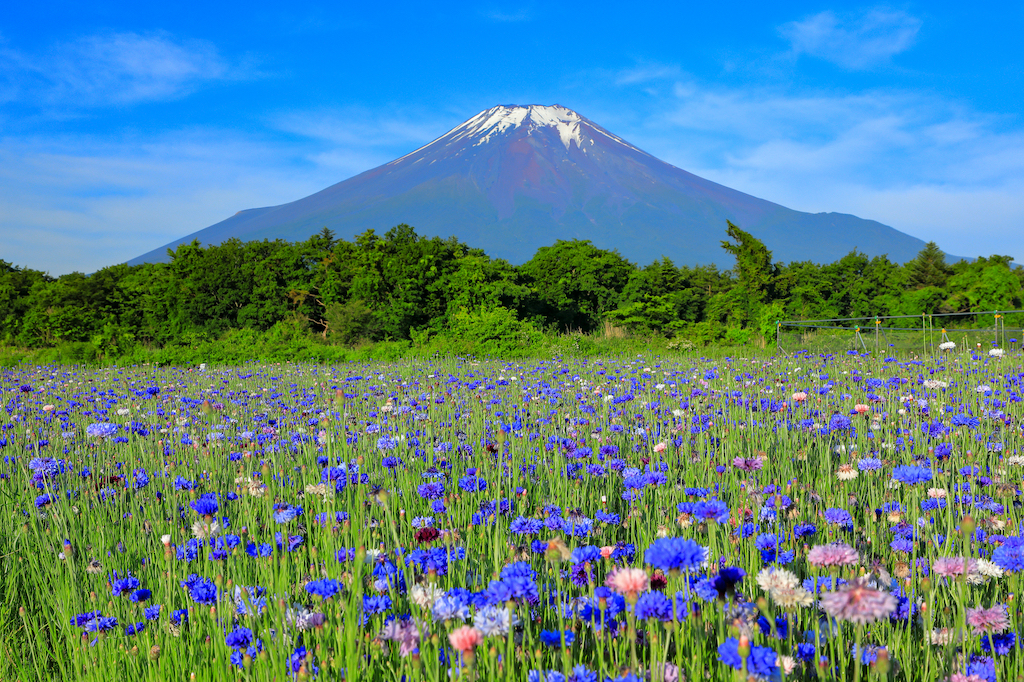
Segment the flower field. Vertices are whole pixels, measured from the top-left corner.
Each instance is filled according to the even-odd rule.
[[[370,365],[251,365],[235,368],[25,368],[0,374],[0,519],[0,680],[522,680],[539,681],[800,679],[1007,680],[1024,676],[1019,585],[1024,563],[1022,518],[1024,355],[953,350],[926,360],[849,355],[708,359],[682,356],[516,362],[442,360]]]

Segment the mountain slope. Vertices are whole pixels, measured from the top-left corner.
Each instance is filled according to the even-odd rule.
[[[517,264],[530,259],[538,247],[552,244],[557,239],[589,239],[602,248],[617,249],[627,258],[643,265],[666,255],[678,264],[732,264],[720,247],[727,218],[766,243],[777,260],[832,262],[855,248],[871,256],[884,254],[901,263],[913,258],[925,242],[877,222],[837,213],[812,214],[795,211],[723,186],[662,162],[566,107],[534,106],[494,106],[416,151],[299,200],[278,206],[244,210],[228,219],[131,260],[130,264],[168,260],[166,250],[196,239],[205,244],[217,244],[229,238],[304,240],[326,226],[346,240],[370,228],[382,232],[399,223],[412,224],[421,235],[451,236]]]

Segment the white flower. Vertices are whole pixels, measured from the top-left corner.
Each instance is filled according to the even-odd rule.
[[[931,390],[940,389],[944,389],[948,387],[948,383],[944,381],[936,380],[926,380],[923,384],[924,387]]]
[[[1006,460],[1007,464],[1012,465],[1018,465],[1024,464],[1024,456],[1020,455],[1012,455]]]
[[[928,637],[933,645],[945,646],[956,640],[957,641],[962,640],[962,637],[957,630],[950,628],[945,627],[938,629],[933,629]]]
[[[194,537],[201,540],[206,539],[214,535],[219,531],[220,527],[218,521],[207,522],[204,520],[199,520],[192,524],[192,529]]]
[[[992,391],[991,387],[987,385],[979,385],[974,391],[979,394],[984,394]]]
[[[771,597],[778,605],[784,609],[790,609],[798,607],[808,607],[814,604],[815,599],[811,593],[800,586],[795,586],[791,587],[781,587],[773,589],[769,593]]]
[[[991,357],[998,358],[1003,357],[1004,353],[1005,353],[1004,349],[998,348],[994,348],[989,350],[989,356]]]
[[[952,341],[947,341],[939,344],[938,348],[943,351],[954,350],[956,347],[956,343]]]
[[[976,560],[975,570],[981,575],[987,577],[998,578],[1003,575],[1003,569],[992,561],[982,558]]]
[[[419,607],[426,609],[430,608],[437,599],[444,593],[440,588],[433,584],[422,585],[418,584],[412,587],[409,592],[410,600]]]
[[[792,588],[798,586],[799,582],[795,574],[784,568],[766,567],[759,572],[756,578],[758,585],[764,590],[768,592],[774,589],[785,588]]]
[[[858,471],[849,465],[845,464],[839,467],[836,474],[838,479],[843,481],[852,480],[858,477]]]

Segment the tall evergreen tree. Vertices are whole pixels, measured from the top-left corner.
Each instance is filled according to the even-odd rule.
[[[929,241],[914,259],[906,264],[908,278],[907,287],[911,290],[916,290],[931,286],[944,289],[953,270],[945,262],[945,256],[939,247],[934,241]]]
[[[735,291],[735,299],[739,308],[738,312],[742,323],[748,323],[754,318],[756,309],[770,296],[776,270],[772,262],[772,254],[763,243],[731,222],[727,220],[727,234],[733,241],[721,241],[722,248],[736,258],[735,274],[737,278],[737,285]]]

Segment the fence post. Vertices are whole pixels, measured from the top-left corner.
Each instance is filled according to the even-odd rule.
[[[922,312],[922,354],[925,355],[927,354],[927,343],[926,336],[927,338],[926,319],[926,313]]]
[[[877,357],[879,350],[879,329],[880,321],[877,315],[875,317],[875,334],[874,332],[875,340],[875,353]]]

